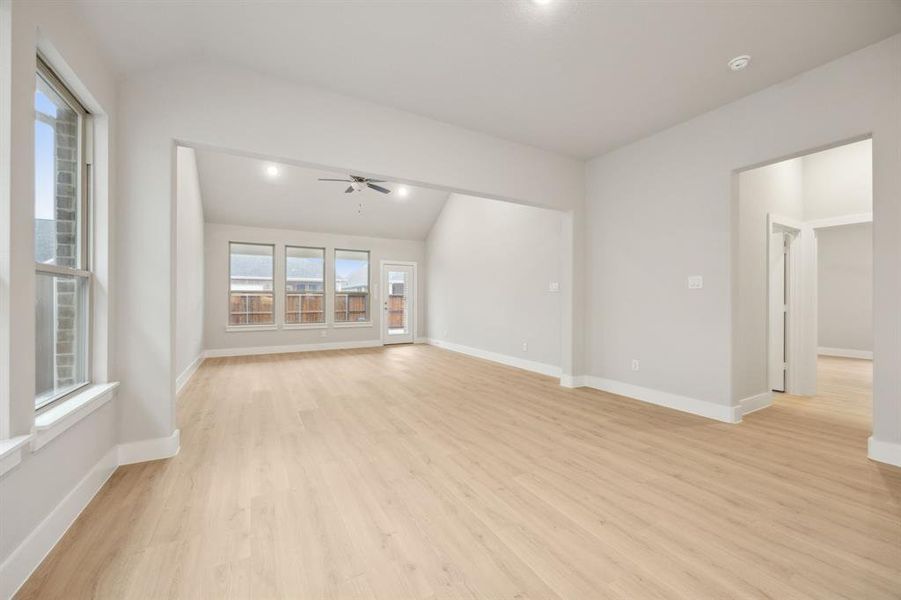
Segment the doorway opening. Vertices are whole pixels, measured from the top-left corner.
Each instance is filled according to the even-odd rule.
[[[767,406],[782,394],[824,401],[829,397],[839,412],[858,415],[862,421],[870,419],[873,345],[872,316],[872,140],[864,139],[742,171],[738,175],[738,272],[737,357],[736,388],[744,414]]]

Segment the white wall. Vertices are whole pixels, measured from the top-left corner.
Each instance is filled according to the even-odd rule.
[[[872,223],[861,223],[820,229],[817,233],[818,307],[818,345],[825,348],[873,351],[873,326],[872,293],[873,286]]]
[[[176,226],[177,230],[176,241],[177,272],[176,279],[176,335],[175,372],[180,375],[184,374],[200,356],[203,350],[204,306],[204,219],[202,198],[198,175],[195,152],[192,148],[178,147],[177,152]]]
[[[205,64],[189,64],[147,72],[124,82],[120,90],[121,123],[120,145],[128,150],[120,162],[120,201],[127,209],[119,213],[118,261],[120,320],[131,325],[117,337],[119,364],[123,385],[119,397],[123,410],[122,434],[127,441],[168,436],[176,427],[174,407],[174,318],[171,293],[174,282],[173,172],[175,140],[309,164],[336,167],[410,183],[425,183],[533,204],[572,209],[580,203],[583,187],[582,162],[377,105],[291,83],[246,70]]]
[[[381,338],[380,260],[393,260],[417,262],[417,281],[418,304],[414,319],[416,323],[416,335],[424,337],[426,304],[426,282],[428,275],[425,263],[425,241],[401,240],[216,224],[205,224],[206,265],[205,336],[206,349],[210,351],[229,349],[362,342],[378,343]],[[370,251],[371,310],[372,324],[364,327],[335,327],[330,317],[328,329],[282,329],[271,331],[226,331],[228,316],[228,287],[229,269],[228,246],[230,241],[276,244],[275,288],[277,316],[282,323],[284,282],[284,245],[326,247],[326,276],[327,296],[330,300],[334,277],[334,248]]]
[[[548,291],[550,282],[559,282],[561,271],[560,257],[562,217],[561,212],[455,194],[448,200],[427,238],[429,285],[429,338],[556,367],[560,366],[561,341],[560,294]]]
[[[874,440],[894,443],[901,441],[901,372],[895,366],[901,362],[901,217],[901,175],[897,163],[901,145],[901,39],[899,35],[591,161],[587,170],[587,321],[586,361],[589,374],[662,390],[721,405],[735,405],[742,395],[737,383],[744,380],[735,310],[739,307],[737,186],[735,171],[872,133],[874,154],[875,330]],[[704,290],[686,290],[686,277],[695,273],[706,277]],[[631,358],[644,358],[640,372],[628,371]]]
[[[805,215],[804,220],[809,221],[849,215],[873,213],[872,140],[868,139],[862,141],[833,148],[806,156],[802,158]]]
[[[746,398],[767,390],[767,319],[768,307],[767,246],[767,217],[771,213],[801,222],[804,212],[803,159],[799,158],[739,173],[738,232],[738,292],[735,298],[736,316],[733,326],[742,343],[736,349],[735,361],[744,366],[733,374],[735,392],[738,398]]]
[[[0,0],[0,107],[0,217],[0,312],[7,320],[0,327],[0,438],[29,434],[34,426],[35,367],[34,256],[34,207],[34,96],[36,57],[38,49],[95,117],[94,195],[94,268],[92,340],[93,348],[92,376],[96,382],[114,378],[113,324],[107,317],[114,310],[109,246],[113,235],[109,221],[114,207],[110,192],[115,171],[112,136],[116,115],[115,79],[102,54],[93,44],[91,34],[81,27],[75,6],[68,3],[11,2]],[[11,572],[34,565],[12,559],[17,548],[117,444],[117,404],[114,399],[33,453],[26,445],[21,463],[0,479],[0,596],[22,582],[11,580]]]

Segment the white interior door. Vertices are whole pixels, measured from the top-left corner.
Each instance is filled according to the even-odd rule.
[[[383,313],[382,324],[382,339],[384,344],[413,343],[414,339],[414,270],[411,265],[383,263],[381,276]]]
[[[786,375],[786,341],[787,307],[788,303],[786,282],[787,270],[787,254],[786,233],[778,227],[773,227],[769,236],[769,254],[768,261],[769,283],[769,384],[771,390],[784,392]]]

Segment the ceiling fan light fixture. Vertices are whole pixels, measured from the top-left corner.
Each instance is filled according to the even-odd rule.
[[[397,193],[399,197],[404,198],[406,198],[409,194],[409,188],[405,186],[399,186],[397,189]]]
[[[318,181],[351,183],[344,192],[346,193],[361,192],[368,188],[388,195],[392,191],[377,184],[386,182],[384,180],[374,179],[361,176],[349,175],[347,179],[329,178],[319,178]]]
[[[279,168],[275,165],[268,165],[265,170],[266,174],[270,177],[274,177],[278,176],[279,172]]]

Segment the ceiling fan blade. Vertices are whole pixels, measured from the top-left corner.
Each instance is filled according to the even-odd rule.
[[[370,182],[367,182],[367,186],[370,188],[380,192],[383,193],[387,194],[391,192],[392,191],[388,189],[378,185],[376,185]]]
[[[365,181],[369,183],[383,183],[386,181],[384,180],[366,179]]]
[[[320,181],[334,181],[347,182],[351,182],[354,180],[346,179],[340,179],[322,178],[317,179]]]
[[[354,187],[353,186],[349,186],[345,191],[345,193],[351,193],[354,191]]]

